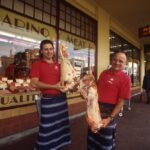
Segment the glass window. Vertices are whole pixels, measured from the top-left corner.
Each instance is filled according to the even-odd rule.
[[[56,7],[57,3],[57,1],[55,0],[51,0],[52,5],[55,7]]]
[[[66,11],[69,15],[70,13],[70,8],[68,7],[66,7]]]
[[[35,7],[41,9],[43,8],[43,1],[41,0],[35,0]]]
[[[80,28],[77,28],[77,33],[76,31],[77,35],[80,35]]]
[[[44,2],[44,11],[48,13],[50,13],[50,8],[51,8],[49,4]]]
[[[131,77],[132,85],[132,86],[136,86],[140,84],[140,51],[139,49],[135,47],[124,39],[112,31],[110,31],[110,38],[109,36],[110,42],[110,60],[111,62],[112,54],[119,50],[124,51],[126,53],[128,61],[128,63],[126,67],[126,70],[125,70],[130,77]]]
[[[56,26],[56,17],[52,16],[51,17],[51,24],[55,26]]]
[[[80,77],[82,73],[87,71],[89,68],[90,66],[93,70],[94,73],[95,69],[94,71],[95,63],[95,52],[94,47],[95,47],[94,43],[92,43],[89,41],[85,41],[79,38],[75,37],[72,37],[72,41],[69,42],[69,41],[60,40],[60,43],[65,45],[65,46],[67,50],[68,56],[77,73],[78,77]],[[84,47],[83,45],[79,45],[79,42],[83,43],[82,42],[84,41]],[[89,49],[89,45],[93,46]],[[74,40],[77,42],[73,43],[73,41]]]
[[[30,6],[34,6],[34,0],[25,0],[26,3],[32,5]]]
[[[12,9],[13,4],[13,0],[9,0],[9,2],[6,0],[1,0],[1,5],[10,9]]]
[[[71,23],[72,25],[76,25],[76,20],[73,16],[71,19]]]
[[[72,33],[76,33],[76,27],[72,25],[71,27],[71,31]]]
[[[39,20],[42,20],[42,14],[43,14],[41,10],[35,9],[35,18]]]
[[[33,17],[34,9],[32,6],[25,4],[25,14],[28,16]]]
[[[51,10],[51,15],[56,16],[57,11],[56,13],[56,7],[52,7]]]
[[[70,23],[71,21],[70,15],[68,14],[66,14],[66,22]]]
[[[14,3],[14,10],[20,13],[24,13],[24,3],[18,0],[15,0]]]
[[[50,15],[46,13],[44,13],[43,20],[45,22],[50,24]]]
[[[70,27],[71,27],[69,23],[66,23],[66,30],[69,31],[70,31]]]
[[[65,14],[62,10],[60,13],[60,19],[65,20]]]
[[[65,29],[65,22],[62,20],[60,20],[60,27],[61,29]]]

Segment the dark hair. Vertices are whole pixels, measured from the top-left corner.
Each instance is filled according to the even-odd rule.
[[[54,49],[54,47],[53,42],[50,40],[46,39],[42,41],[41,40],[39,53],[40,58],[44,57],[43,56],[41,52],[43,50],[43,46],[46,44],[51,44]]]

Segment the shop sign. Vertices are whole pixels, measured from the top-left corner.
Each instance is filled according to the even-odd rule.
[[[35,97],[36,97],[38,93],[37,92],[33,93],[35,92],[31,93],[23,93],[19,94],[21,93],[15,94],[8,94],[0,95],[0,109],[11,107],[21,106],[22,105],[31,104],[35,103]]]
[[[147,25],[147,26],[139,28],[139,35],[140,39],[142,37],[150,37],[150,25]]]
[[[60,35],[60,39],[64,40],[65,41],[73,44],[74,45],[74,49],[77,50],[86,48],[95,49],[95,44],[92,42],[81,38],[73,35],[71,34],[69,34],[65,32],[61,31]]]
[[[1,28],[6,28],[7,25],[8,27],[11,33],[13,31],[11,30],[10,29],[12,29],[18,32],[19,30],[24,36],[23,31],[26,34],[30,34],[30,36],[32,36],[31,33],[34,34],[47,38],[47,37],[51,37],[55,38],[56,36],[55,29],[53,28],[35,21],[18,15],[13,13],[8,12],[10,11],[1,10],[0,17],[0,24]]]

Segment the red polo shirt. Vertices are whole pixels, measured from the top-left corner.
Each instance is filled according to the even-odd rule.
[[[128,100],[130,99],[131,85],[130,77],[122,71],[112,72],[110,70],[106,70],[102,72],[98,80],[98,87],[99,101],[104,103],[115,104],[118,102],[119,98],[123,99]]]
[[[32,67],[30,73],[31,78],[34,77],[40,78],[39,79],[39,81],[49,84],[53,85],[59,82],[60,80],[60,64],[56,63],[58,62],[50,63],[50,64],[43,60],[39,60],[32,64]],[[42,93],[45,94],[49,94],[56,95],[60,93],[58,90],[54,89],[41,89]]]

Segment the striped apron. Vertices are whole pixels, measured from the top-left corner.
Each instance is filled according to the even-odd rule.
[[[35,147],[35,150],[57,150],[63,147],[64,145],[69,144],[71,143],[70,134],[70,127],[68,113],[68,108],[65,93],[64,95],[58,96],[45,96],[47,97],[42,96],[41,99],[41,116],[40,120],[39,131]]]
[[[98,133],[94,133],[88,128],[87,146],[87,150],[115,150],[115,136],[116,130],[117,120],[116,118],[105,128],[103,128],[98,131]],[[111,111],[114,107],[114,105],[108,105],[110,104],[106,105],[108,104],[104,105],[109,109],[109,107]],[[102,106],[101,103],[100,106]],[[101,107],[100,109],[102,110]]]

